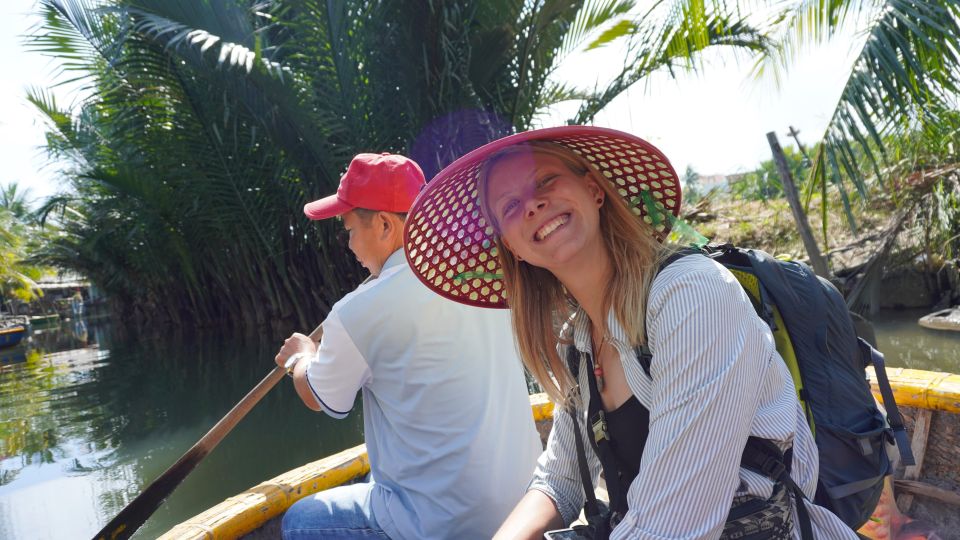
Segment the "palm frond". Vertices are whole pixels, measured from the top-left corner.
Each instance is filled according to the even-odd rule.
[[[615,39],[614,35],[622,28],[631,24],[630,18],[622,17],[630,13],[635,7],[635,0],[587,0],[579,10],[569,31],[565,34],[559,53],[559,60],[565,58],[572,52],[582,49],[587,39],[594,35],[601,29],[607,28],[585,48],[590,49],[596,48]]]
[[[937,111],[957,93],[960,86],[960,6],[953,2],[941,0],[923,1],[888,0],[871,25],[871,30],[829,122],[815,164],[807,178],[805,190],[807,205],[813,192],[826,192],[826,182],[832,183],[842,195],[847,209],[846,191],[849,182],[861,198],[867,196],[867,181],[860,169],[865,165],[871,169],[879,182],[883,182],[882,163],[886,160],[887,137],[901,135],[938,121]],[[855,228],[851,213],[847,210],[848,222]]]
[[[739,16],[729,14],[699,0],[690,0],[667,6],[669,12],[665,18],[651,11],[645,18],[634,20],[630,35],[631,43],[627,61],[619,74],[600,91],[583,102],[573,121],[575,123],[589,123],[598,112],[629,87],[658,70],[666,70],[672,73],[677,69],[697,69],[696,61],[705,50],[714,47],[723,47],[728,50],[742,50],[750,52],[765,51],[775,45],[768,36]]]

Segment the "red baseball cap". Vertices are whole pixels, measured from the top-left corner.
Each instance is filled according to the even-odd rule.
[[[401,213],[408,212],[413,202],[425,183],[425,179],[421,169],[414,161],[404,156],[385,153],[378,154],[362,153],[353,158],[346,172],[342,177],[336,194],[309,203],[304,206],[304,213],[310,220],[319,220],[341,215],[356,208]]]

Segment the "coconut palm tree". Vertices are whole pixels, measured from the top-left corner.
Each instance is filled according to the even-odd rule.
[[[814,158],[806,184],[806,199],[817,191],[825,198],[828,186],[833,185],[845,208],[850,227],[857,228],[850,208],[850,194],[853,190],[862,198],[867,198],[870,181],[896,196],[891,175],[884,174],[883,166],[891,164],[890,155],[899,140],[918,130],[922,131],[941,122],[941,112],[955,109],[960,77],[960,4],[952,0],[874,0],[867,2],[832,1],[808,4],[786,21],[797,30],[780,50],[793,50],[805,39],[812,40],[828,38],[846,25],[860,24],[866,36]],[[827,225],[825,211],[822,217],[825,244]]]
[[[861,201],[867,201],[871,189],[883,191],[892,197],[898,209],[879,251],[869,262],[847,299],[848,306],[864,315],[876,310],[862,294],[868,284],[879,279],[898,233],[911,215],[931,208],[922,201],[931,199],[956,204],[956,197],[935,195],[952,192],[956,185],[956,174],[939,175],[922,189],[901,190],[902,180],[922,171],[903,169],[904,162],[895,159],[905,140],[916,139],[915,133],[943,132],[941,128],[956,111],[960,70],[960,5],[954,0],[873,0],[869,2],[832,1],[809,4],[786,22],[798,30],[788,38],[781,50],[790,51],[803,40],[827,37],[847,24],[862,23],[866,37],[814,156],[813,163],[805,183],[805,200],[808,209],[813,193],[818,193],[823,201],[821,208],[822,245],[828,246],[827,200],[834,192],[842,203],[849,227],[856,233],[857,227],[851,208],[852,193]],[[918,221],[938,222],[934,215],[916,217]]]
[[[672,21],[671,28],[685,28],[688,34],[679,33],[679,43],[649,38],[658,34],[657,28],[642,24],[650,15],[643,11],[639,19],[626,18],[596,39],[592,47],[623,40],[634,54],[606,92],[584,100],[573,122],[588,121],[596,111],[608,104],[622,86],[632,84],[653,70],[674,65],[661,60],[661,55],[711,42],[732,42],[746,35],[742,32],[712,37],[713,29],[725,26],[712,22],[711,13],[758,13],[742,22],[769,38],[761,47],[738,47],[740,60],[753,61],[758,75],[771,74],[777,78],[804,52],[807,45],[823,42],[853,27],[863,35],[862,45],[824,133],[815,144],[816,151],[803,185],[806,209],[815,193],[826,199],[836,194],[844,208],[849,226],[856,232],[856,224],[851,208],[851,196],[866,200],[872,186],[897,197],[895,168],[891,156],[896,154],[897,142],[916,132],[930,131],[943,121],[943,111],[956,111],[960,70],[960,4],[954,0],[779,0],[768,2],[680,0],[651,3],[650,11],[662,11],[669,14],[661,20]],[[821,204],[822,244],[827,245],[827,204]],[[689,61],[684,55],[672,54],[673,63]]]
[[[43,294],[36,282],[47,270],[31,261],[31,257],[39,244],[37,236],[41,234],[34,225],[26,197],[27,193],[18,189],[17,183],[11,183],[0,189],[0,298],[4,305],[14,299],[29,303]]]
[[[503,135],[528,128],[536,115],[558,101],[574,98],[597,104],[617,93],[609,88],[587,91],[556,82],[551,76],[561,61],[625,19],[634,7],[630,0],[508,0],[432,2],[302,1],[245,2],[237,0],[42,0],[43,21],[32,37],[33,48],[59,58],[65,74],[87,86],[89,96],[78,109],[64,109],[45,90],[32,91],[30,99],[49,121],[49,151],[70,161],[73,190],[46,203],[44,212],[64,233],[46,252],[47,259],[90,276],[132,318],[201,322],[242,321],[251,326],[308,327],[360,278],[360,269],[337,241],[335,224],[308,225],[300,210],[305,202],[331,192],[351,156],[364,150],[408,153],[420,162],[428,177],[465,152]],[[708,34],[690,32],[680,19],[669,24],[653,19],[642,23],[652,37],[671,45],[654,45],[647,66],[666,65],[714,45],[763,49],[765,38],[743,22],[715,15]]]

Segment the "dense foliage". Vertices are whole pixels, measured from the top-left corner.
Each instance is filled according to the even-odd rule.
[[[65,233],[46,252],[48,260],[87,275],[129,320],[192,322],[242,321],[251,326],[312,327],[329,306],[360,279],[358,265],[336,239],[336,223],[308,224],[300,211],[305,202],[333,192],[350,157],[361,151],[403,152],[419,160],[428,177],[463,153],[495,138],[530,127],[537,114],[562,99],[581,98],[600,107],[618,92],[595,93],[558,84],[549,77],[565,55],[579,49],[633,8],[631,1],[521,0],[430,2],[174,0],[43,0],[44,21],[31,38],[34,48],[58,58],[67,77],[83,82],[92,96],[75,109],[63,109],[43,90],[30,97],[50,122],[49,147],[54,155],[72,162],[72,191],[47,203],[47,214]],[[763,48],[746,24],[729,24],[700,4],[696,26],[685,29],[683,17],[650,22],[647,54],[656,49],[659,63],[688,56],[738,32],[744,35],[729,47]],[[686,40],[697,40],[697,47],[676,47]]]
[[[27,302],[38,298],[42,293],[37,285],[36,281],[49,270],[37,263],[34,257],[44,243],[50,239],[51,231],[42,229],[30,209],[29,190],[24,191],[15,181],[0,187],[0,296],[1,310],[10,312],[15,309],[16,300]]]
[[[305,202],[333,192],[350,156],[363,151],[402,152],[418,160],[429,177],[464,152],[502,135],[532,127],[547,107],[575,99],[581,104],[571,121],[590,124],[594,115],[629,86],[658,70],[696,67],[699,54],[716,45],[736,50],[762,68],[786,65],[806,40],[826,38],[851,21],[866,24],[867,38],[824,137],[805,172],[807,197],[832,187],[848,208],[850,185],[862,198],[870,181],[864,170],[874,170],[878,185],[885,185],[879,169],[889,164],[889,141],[937,123],[936,112],[957,89],[960,8],[953,0],[775,1],[765,10],[746,9],[735,1],[674,0],[638,6],[631,0],[345,1],[293,0],[41,0],[42,22],[31,37],[33,48],[58,58],[66,80],[80,81],[90,97],[66,109],[41,89],[29,96],[51,125],[48,140],[51,154],[72,163],[70,191],[47,202],[44,215],[62,231],[44,252],[45,261],[86,274],[129,320],[193,323],[243,322],[252,327],[311,328],[333,302],[360,280],[360,269],[337,239],[336,223],[309,224],[299,211]],[[551,75],[572,51],[625,41],[624,70],[590,89],[557,82]],[[760,196],[772,195],[776,184],[768,177]],[[593,73],[582,84],[593,85]]]
[[[731,175],[728,179],[729,192],[732,197],[743,200],[769,200],[783,197],[783,185],[778,171],[775,162],[771,159],[764,161],[753,170],[741,174]],[[798,182],[806,178],[810,163],[803,154],[792,147],[784,147],[784,155],[794,182]]]

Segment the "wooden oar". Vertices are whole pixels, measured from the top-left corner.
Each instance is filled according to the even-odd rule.
[[[286,367],[277,366],[241,400],[228,413],[176,462],[155,480],[102,529],[94,538],[98,540],[115,540],[129,538],[156,510],[165,499],[206,456],[286,374]],[[315,342],[319,342],[322,336],[322,326],[318,326],[309,336]]]

